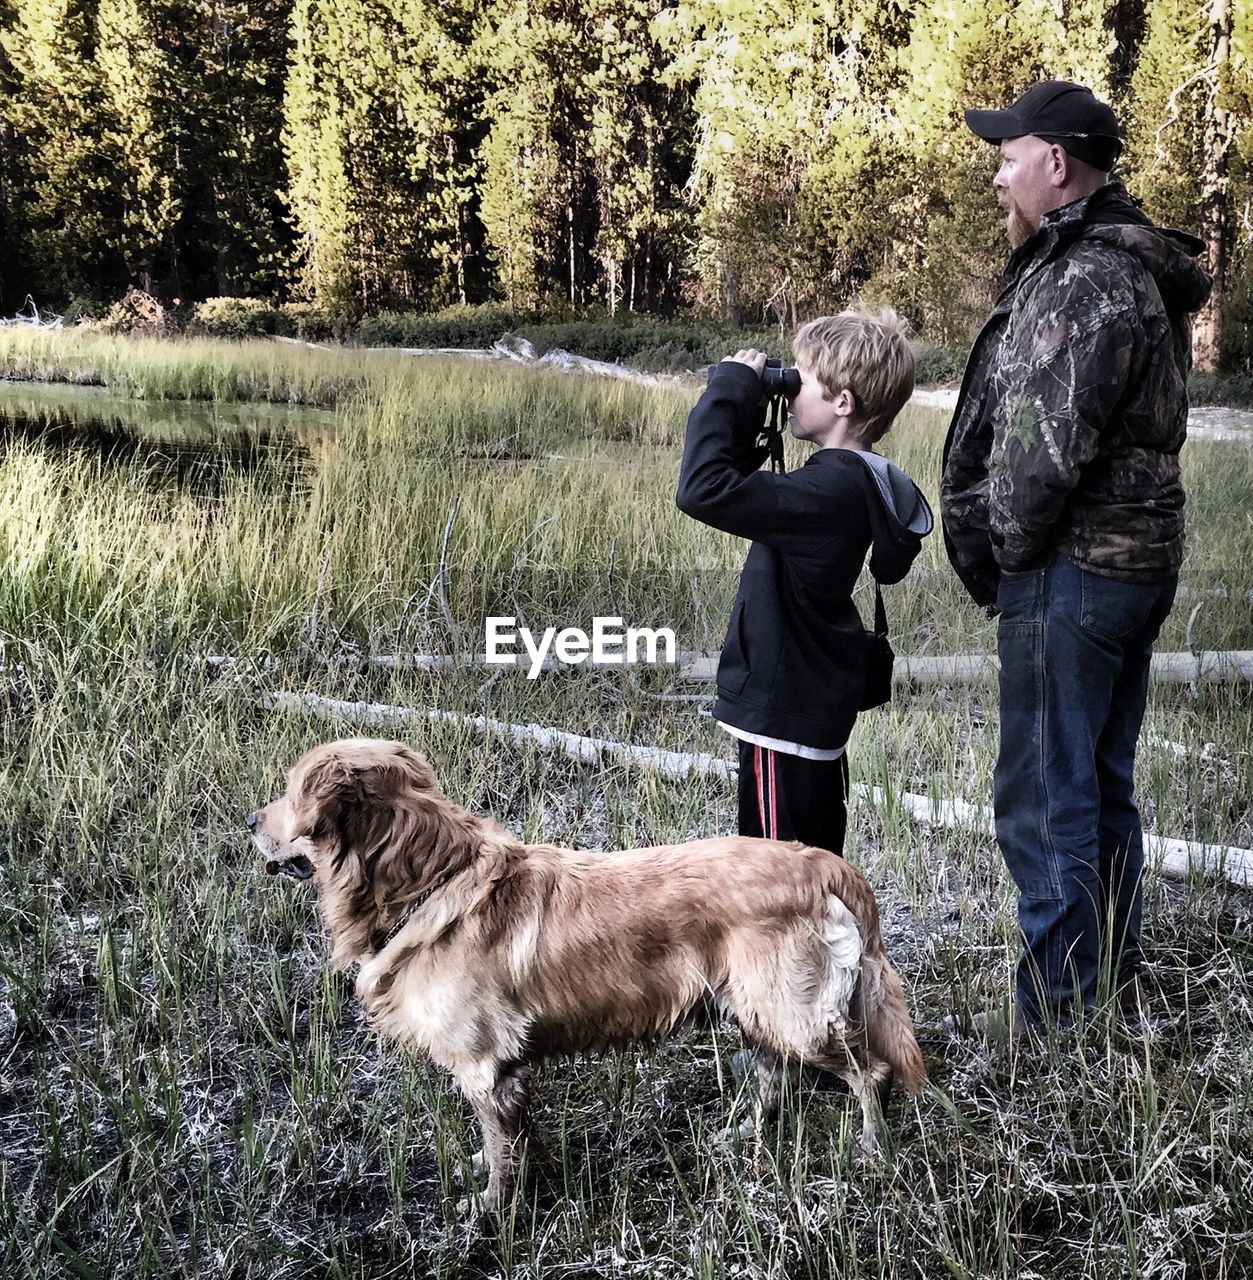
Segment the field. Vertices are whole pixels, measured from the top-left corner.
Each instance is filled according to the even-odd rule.
[[[856,1165],[848,1153],[861,1113],[850,1096],[801,1094],[760,1149],[729,1150],[712,1141],[738,1096],[726,1064],[735,1035],[692,1031],[662,1046],[550,1066],[540,1082],[538,1118],[556,1151],[503,1222],[459,1220],[454,1211],[477,1139],[467,1112],[439,1075],[369,1033],[344,976],[331,973],[317,910],[297,885],[267,881],[241,824],[305,747],[362,725],[266,705],[281,691],[449,711],[733,758],[708,713],[708,685],[677,684],[664,672],[581,667],[543,675],[372,662],[371,657],[482,651],[484,617],[511,613],[536,628],[616,614],[639,626],[674,626],[681,649],[718,647],[744,546],[681,517],[672,503],[684,420],[697,387],[653,388],[549,372],[216,342],[129,343],[0,332],[0,369],[83,387],[0,387],[0,541],[0,1274],[19,1276],[363,1277],[367,1276],[1246,1277],[1253,1264],[1253,906],[1223,880],[1149,878],[1146,911],[1156,1015],[1153,1035],[1130,1039],[1108,1018],[1011,1060],[1000,1046],[945,1030],[943,1017],[1001,1004],[1015,954],[1012,891],[989,836],[913,826],[893,798],[906,791],[987,804],[997,735],[995,694],[984,687],[907,691],[860,722],[849,754],[854,779],[888,789],[884,805],[855,804],[847,853],[875,883],[932,1078],[917,1100],[895,1100],[884,1166]],[[531,838],[608,849],[733,830],[734,789],[715,776],[676,781],[609,760],[589,767],[449,721],[388,730],[420,747],[454,800]],[[1139,765],[1145,826],[1168,835],[1253,849],[1253,720],[1244,686],[1155,685]],[[1195,442],[1185,452],[1191,532],[1184,591],[1160,648],[1253,649],[1253,452],[1237,443]],[[993,628],[954,585],[938,534],[887,603],[898,653],[988,652]],[[910,407],[884,444],[935,498],[945,417]]]

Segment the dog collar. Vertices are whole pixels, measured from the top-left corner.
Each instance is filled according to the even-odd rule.
[[[376,954],[386,949],[414,915],[429,899],[436,891],[447,883],[447,877],[425,890],[409,903],[392,926],[377,949]]]

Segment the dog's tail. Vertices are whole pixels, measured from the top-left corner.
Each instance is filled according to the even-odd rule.
[[[863,996],[867,1039],[870,1049],[892,1067],[895,1076],[910,1093],[917,1092],[926,1078],[926,1071],[899,978],[885,958],[874,960],[868,958],[863,961]],[[873,975],[873,981],[864,981]]]

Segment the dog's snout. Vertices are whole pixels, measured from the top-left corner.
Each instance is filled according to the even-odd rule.
[[[249,832],[255,832],[259,817],[259,812],[253,812],[248,815],[246,819],[246,825]]]

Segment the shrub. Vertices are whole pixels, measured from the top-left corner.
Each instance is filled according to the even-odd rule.
[[[279,310],[277,332],[285,336],[292,336],[309,342],[346,342],[351,340],[355,332],[355,322],[344,316],[337,316],[310,303],[293,302],[284,304]]]
[[[916,370],[915,381],[918,386],[955,381],[962,377],[967,352],[952,347],[918,343],[915,347]]]
[[[209,336],[234,339],[260,336],[277,332],[278,311],[267,299],[251,298],[215,297],[196,304],[192,310],[192,328]]]
[[[447,307],[432,314],[389,311],[365,318],[357,325],[352,340],[367,346],[486,348],[516,327],[519,317],[504,304],[488,303],[476,306],[460,305]]]
[[[1188,385],[1190,401],[1194,405],[1207,405],[1253,409],[1253,373],[1226,375],[1204,372],[1192,372]]]

